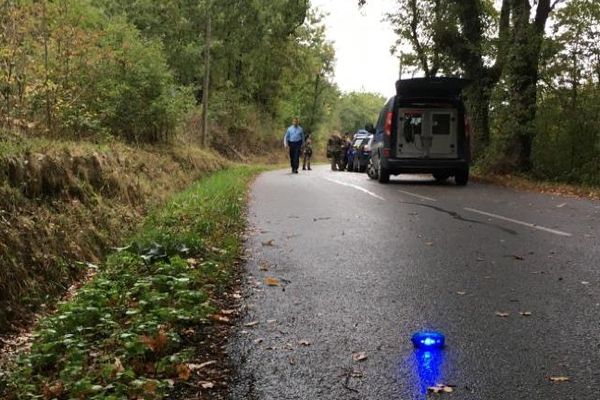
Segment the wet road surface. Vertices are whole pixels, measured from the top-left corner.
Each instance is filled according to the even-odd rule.
[[[428,399],[427,387],[437,384],[455,385],[453,393],[438,396],[457,399],[600,399],[600,202],[557,197],[478,184],[458,188],[451,182],[439,186],[426,176],[400,176],[386,186],[370,180],[363,174],[330,171],[325,166],[296,176],[279,170],[262,175],[253,186],[249,215],[251,229],[244,300],[246,312],[228,349],[237,368],[231,399]],[[409,339],[413,332],[432,328],[446,334],[447,347],[442,351],[415,351]],[[552,382],[549,377],[569,377],[569,382]]]

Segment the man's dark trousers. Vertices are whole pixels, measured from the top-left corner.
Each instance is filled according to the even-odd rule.
[[[298,171],[300,159],[301,150],[302,146],[302,141],[297,141],[295,142],[290,142],[288,143],[289,147],[290,161],[292,171]]]

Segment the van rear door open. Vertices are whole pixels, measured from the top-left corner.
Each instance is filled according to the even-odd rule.
[[[457,110],[452,108],[400,108],[398,112],[397,131],[397,144],[396,157],[401,158],[457,158]]]
[[[371,153],[371,172],[369,176],[381,183],[389,183],[390,176],[409,173],[431,173],[436,180],[443,181],[453,176],[457,185],[466,185],[468,181],[471,157],[470,147],[471,133],[468,116],[461,96],[463,89],[469,85],[470,81],[459,78],[418,78],[397,81],[396,86],[397,94],[387,101],[380,114],[375,135],[376,144]]]

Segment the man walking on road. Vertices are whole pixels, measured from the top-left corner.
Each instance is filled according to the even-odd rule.
[[[284,146],[289,149],[290,161],[292,173],[298,173],[299,164],[301,151],[304,144],[304,135],[303,128],[299,124],[299,120],[296,116],[292,122],[292,124],[287,130],[284,137]]]

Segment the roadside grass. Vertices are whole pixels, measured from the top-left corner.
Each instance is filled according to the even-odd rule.
[[[90,273],[89,263],[98,264],[110,248],[120,244],[135,231],[149,211],[164,203],[172,194],[182,190],[203,176],[231,165],[229,161],[213,151],[202,149],[190,143],[139,146],[108,139],[92,142],[29,137],[0,130],[0,371],[2,367],[4,350],[23,329],[27,330],[33,320],[53,310],[57,300],[75,284]]]
[[[150,214],[140,230],[131,240],[132,244],[113,253],[91,281],[83,286],[74,298],[59,305],[56,313],[43,319],[34,333],[34,341],[29,352],[21,356],[9,371],[0,377],[0,397],[4,399],[153,399],[162,398],[180,380],[184,380],[190,375],[186,364],[194,350],[186,347],[185,331],[211,323],[209,317],[214,311],[213,300],[227,288],[242,247],[242,235],[245,228],[245,209],[248,184],[255,175],[262,171],[262,167],[238,166],[214,174],[174,197],[162,208]]]

